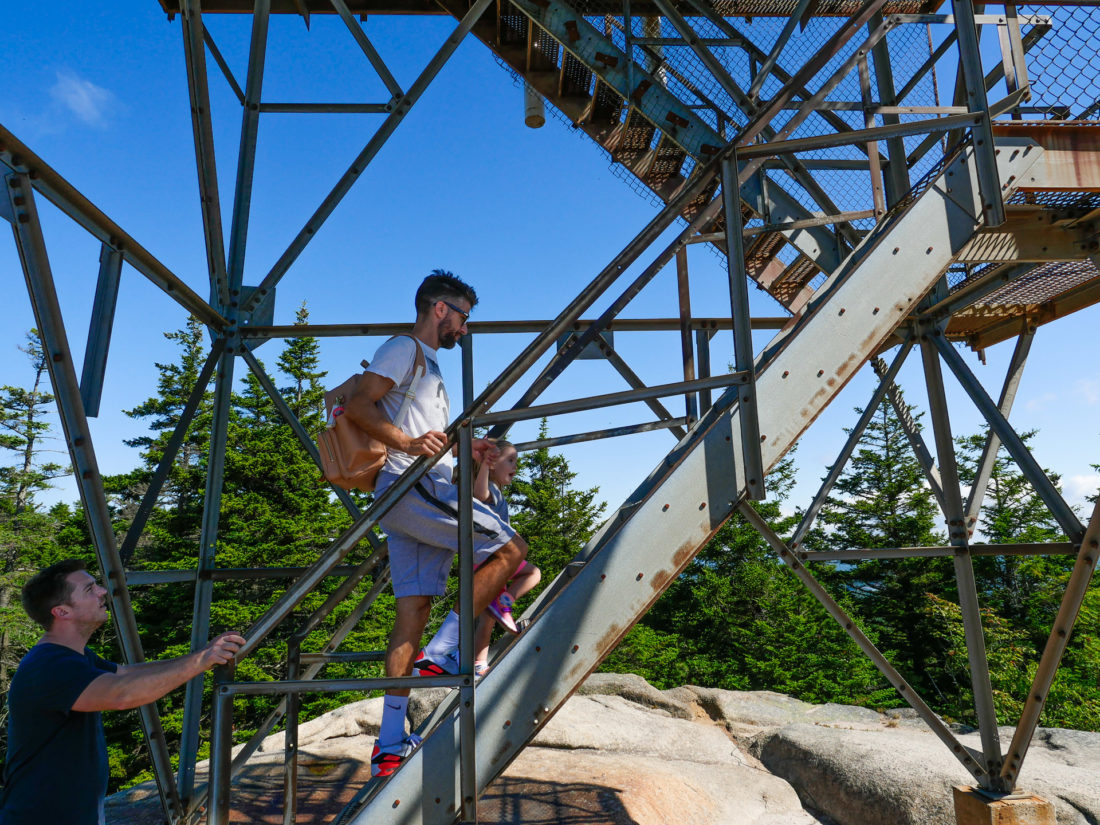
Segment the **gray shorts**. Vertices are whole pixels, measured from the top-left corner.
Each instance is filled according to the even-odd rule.
[[[417,596],[438,596],[444,594],[448,576],[458,545],[458,491],[456,485],[445,482],[429,473],[392,507],[380,523],[387,536],[393,589],[396,597]],[[473,531],[474,565],[480,564],[515,537],[515,531],[486,505],[475,499],[473,503]],[[384,471],[379,474],[376,486],[377,497],[400,476]]]

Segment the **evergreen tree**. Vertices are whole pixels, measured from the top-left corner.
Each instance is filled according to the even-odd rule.
[[[543,571],[542,586],[546,585],[580,552],[596,530],[606,507],[605,503],[596,501],[600,488],[576,489],[572,486],[577,474],[571,470],[567,460],[559,454],[552,454],[547,447],[525,452],[520,458],[518,475],[507,491],[512,525],[529,545],[528,559]],[[543,418],[539,431],[539,440],[549,438],[547,421]]]
[[[687,683],[733,690],[777,690],[811,702],[840,701],[879,705],[897,703],[888,684],[814,598],[772,552],[764,540],[738,513],[731,517],[603,665],[604,669],[637,672],[659,687],[667,688]],[[783,516],[781,508],[793,482],[793,460],[789,455],[767,477],[768,500],[754,505],[781,532],[792,529],[797,517]]]
[[[856,449],[820,513],[819,526],[807,539],[807,545],[816,550],[835,548],[878,548],[944,545],[945,537],[934,528],[942,517],[907,438],[902,423],[892,405],[884,400],[868,425]],[[868,560],[838,566],[832,575],[825,576],[856,604],[865,626],[891,661],[932,704],[938,701],[940,712],[961,714],[968,705],[969,679],[959,679],[956,671],[945,667],[948,652],[936,629],[937,620],[927,609],[932,597],[958,602],[951,560],[942,558],[909,558],[884,560]],[[914,425],[920,428],[920,415],[913,418]]]
[[[976,556],[974,564],[983,609],[983,622],[998,715],[1007,724],[1017,721],[1076,560],[1070,555]],[[1044,706],[1042,724],[1095,729],[1100,723],[1100,664],[1095,653],[1100,652],[1100,582],[1092,581],[1056,679]],[[1066,541],[1059,525],[1002,445],[993,464],[979,522],[981,538],[991,543],[1033,543]],[[960,450],[960,475],[964,484],[973,484],[987,434],[978,434],[958,439]],[[954,639],[956,662],[962,658],[966,647],[961,635],[961,620],[945,609],[953,623],[944,633]],[[1026,444],[1033,439],[1035,430],[1020,434]],[[1058,476],[1047,471],[1048,475],[1057,486]]]
[[[38,630],[22,611],[18,597],[22,583],[39,568],[52,562],[56,553],[54,518],[38,508],[34,496],[52,487],[51,480],[68,472],[61,464],[42,459],[51,433],[46,415],[52,410],[54,398],[45,388],[48,376],[46,355],[37,332],[32,329],[26,336],[26,345],[18,348],[28,357],[31,375],[30,387],[0,386],[0,449],[10,462],[0,465],[0,691],[6,692],[12,670],[23,654],[38,636]]]
[[[30,388],[6,385],[0,388],[0,496],[0,766],[6,753],[7,718],[5,698],[13,671],[24,654],[37,640],[42,631],[23,613],[18,593],[24,582],[40,568],[58,560],[57,513],[40,509],[35,496],[51,488],[51,480],[69,471],[57,463],[43,459],[50,437],[50,425],[46,418],[53,405],[53,396],[44,388],[48,377],[46,356],[36,329],[26,335],[27,345],[18,348],[27,356],[30,369]]]

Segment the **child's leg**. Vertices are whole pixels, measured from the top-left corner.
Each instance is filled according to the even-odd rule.
[[[488,650],[491,638],[492,630],[496,620],[490,615],[486,613],[482,613],[479,617],[475,626],[474,643],[474,656],[475,668],[478,663],[487,665]]]
[[[531,591],[539,582],[541,578],[541,572],[539,568],[527,561],[511,580],[506,588],[517,601],[522,596]]]

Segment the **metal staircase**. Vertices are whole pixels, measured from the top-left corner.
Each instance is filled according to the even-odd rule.
[[[384,323],[281,327],[271,325],[275,288],[469,32],[666,206],[552,321],[471,323],[473,333],[534,332],[538,336],[478,398],[466,387],[464,410],[448,432],[464,454],[475,425],[500,428],[523,418],[645,399],[660,420],[585,436],[605,437],[661,427],[684,436],[527,613],[531,623],[475,687],[471,675],[419,680],[417,685],[457,688],[425,726],[426,742],[392,778],[369,786],[339,818],[342,823],[449,823],[476,818],[476,795],[504,769],[725,521],[738,511],[756,528],[984,788],[1011,791],[1098,555],[1100,515],[1081,525],[1006,421],[1034,327],[1100,301],[1095,218],[1100,215],[1100,125],[1027,121],[1022,116],[1089,115],[1093,100],[1026,107],[1034,81],[1026,69],[1063,6],[1044,6],[1035,14],[977,14],[970,0],[953,0],[948,15],[924,0],[474,0],[160,0],[165,11],[182,19],[211,300],[206,302],[8,131],[0,128],[0,169],[7,187],[0,212],[12,225],[43,340],[52,354],[51,376],[127,662],[143,658],[127,588],[177,582],[193,573],[196,644],[206,639],[217,559],[219,496],[233,369],[240,355],[309,451],[311,440],[250,351],[258,341],[302,334],[389,335],[407,326]],[[937,458],[910,432],[951,529],[950,548],[892,548],[893,557],[930,549],[954,559],[983,749],[965,749],[815,581],[806,564],[815,560],[799,546],[832,482],[826,480],[790,543],[772,533],[748,502],[763,495],[763,477],[865,363],[900,343],[867,409],[891,395],[900,364],[914,347],[923,351]],[[211,352],[176,430],[181,439],[217,366],[217,388],[203,529],[194,571],[129,571],[124,561],[143,533],[140,516],[118,550],[86,420],[98,407],[120,270],[125,262],[209,327]],[[228,822],[232,774],[287,712],[286,822],[295,816],[297,696],[312,691],[374,690],[394,686],[394,679],[315,679],[329,661],[378,661],[379,652],[335,652],[387,582],[385,554],[371,528],[429,466],[423,458],[365,513],[341,495],[355,523],[294,579],[247,635],[251,654],[328,575],[347,578],[290,640],[286,680],[248,683],[221,673],[214,692],[210,780],[206,789],[194,781],[204,707],[200,679],[188,691],[176,777],[155,706],[141,716],[166,814],[171,823]],[[1058,520],[1077,562],[1013,741],[1003,754],[997,736],[967,533],[981,505],[981,482],[962,507],[944,400],[940,361],[947,363],[991,425],[991,454],[1003,442]],[[267,111],[383,114],[382,124],[258,285],[242,284],[258,120]],[[392,97],[376,104],[289,104],[261,99],[270,14],[339,14]],[[102,243],[100,278],[84,373],[78,380],[60,316],[35,202],[45,196]],[[732,309],[723,319],[692,318],[684,267],[678,319],[621,319],[630,300],[690,243],[712,243],[726,257]],[[461,21],[410,86],[403,88],[386,67],[362,25],[371,14],[449,14]],[[225,240],[214,159],[206,55],[209,50],[243,106],[233,218]],[[601,334],[631,324],[682,332],[685,380],[647,388]],[[628,380],[628,391],[534,407],[540,394],[590,343]],[[990,400],[947,339],[979,349],[1017,334],[1020,342],[1000,402]],[[203,23],[203,14],[252,13],[247,82],[239,85]],[[258,694],[286,697],[245,748],[231,760],[233,697]],[[753,353],[745,282],[749,278],[791,314],[763,352]],[[933,55],[894,78],[898,30],[931,22],[955,28]],[[948,52],[958,55],[955,95],[948,105],[910,105],[906,96]],[[367,574],[375,584],[321,652],[301,652],[300,643]],[[734,332],[734,372],[709,376],[709,336],[720,327]],[[795,61],[783,49],[798,27],[828,14],[836,17]],[[842,199],[819,173],[854,169],[868,177],[860,197]],[[996,26],[1002,33],[1002,61],[984,72],[976,26]],[[511,411],[493,407],[555,345],[558,350]],[[698,393],[698,413],[674,420],[656,397]],[[597,319],[583,315],[630,271],[633,280]],[[758,42],[742,19],[774,15],[773,42]],[[369,558],[350,572],[340,564],[363,539],[375,545]],[[634,264],[676,224],[681,232],[643,268]],[[146,516],[159,495],[155,480],[141,505]],[[860,421],[845,448],[849,456],[865,422]],[[845,146],[843,159],[814,154]],[[688,374],[696,353],[701,375]],[[1071,18],[1094,31],[1089,16]]]
[[[548,596],[530,609],[534,619],[476,688],[476,765],[479,792],[497,776],[637,621],[725,521],[744,503],[747,492],[736,389],[728,390],[618,510],[580,556],[584,565],[561,575]],[[981,203],[973,151],[967,147],[922,185],[920,192],[888,216],[850,254],[796,324],[769,345],[756,364],[762,459],[770,469],[855,373],[893,333],[936,282],[980,226]],[[458,769],[460,763],[458,694],[426,726],[427,739],[400,770],[341,819],[354,823],[453,823],[460,808]],[[1000,145],[999,170],[1005,180],[1023,178],[1044,153],[1029,141],[1005,141]],[[978,777],[985,771],[969,756],[963,763]],[[938,733],[954,740],[941,723]]]

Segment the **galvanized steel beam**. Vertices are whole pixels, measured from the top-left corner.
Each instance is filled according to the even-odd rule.
[[[931,335],[930,338],[957,379],[990,426],[992,432],[996,433],[1026,478],[1046,505],[1068,538],[1075,543],[1082,540],[1085,529],[1070,506],[1066,502],[1018,435],[965,363],[953,345],[942,335]]]
[[[210,303],[219,307],[223,312],[230,304],[220,202],[206,67],[201,6],[200,0],[181,0],[180,7],[196,161],[210,289]]]
[[[999,437],[991,429],[987,436],[978,462],[966,505],[966,525],[968,533],[972,533],[976,526],[991,475],[1001,444]],[[1035,333],[1035,329],[1025,320],[1012,355],[998,402],[998,408],[1002,415],[1007,419],[1011,411]]]
[[[41,340],[76,483],[108,597],[120,647],[126,664],[137,664],[145,659],[116,543],[113,526],[88,422],[81,402],[79,386],[49,261],[30,176],[25,173],[12,173],[3,177],[5,192],[2,196],[12,217],[12,226],[39,335]],[[159,715],[154,702],[139,708],[139,718],[157,778],[157,785],[165,815],[174,824],[182,812],[181,801],[171,775],[171,764]]]
[[[263,301],[279,282],[363,172],[436,76],[472,27],[488,7],[490,0],[476,0],[451,34],[404,95],[395,103],[388,117],[341,177],[242,307],[243,314],[250,312]]]
[[[938,354],[926,335],[922,335],[920,343],[934,436],[942,482],[945,515],[947,519],[949,543],[956,549],[953,560],[976,714],[982,747],[984,775],[978,779],[982,787],[995,792],[1007,792],[999,775],[1002,764],[1002,755],[973,564],[970,554],[952,433]]]
[[[100,254],[100,266],[80,381],[80,391],[85,413],[89,418],[98,416],[120,282],[121,270],[123,259],[120,251],[103,243]]]

